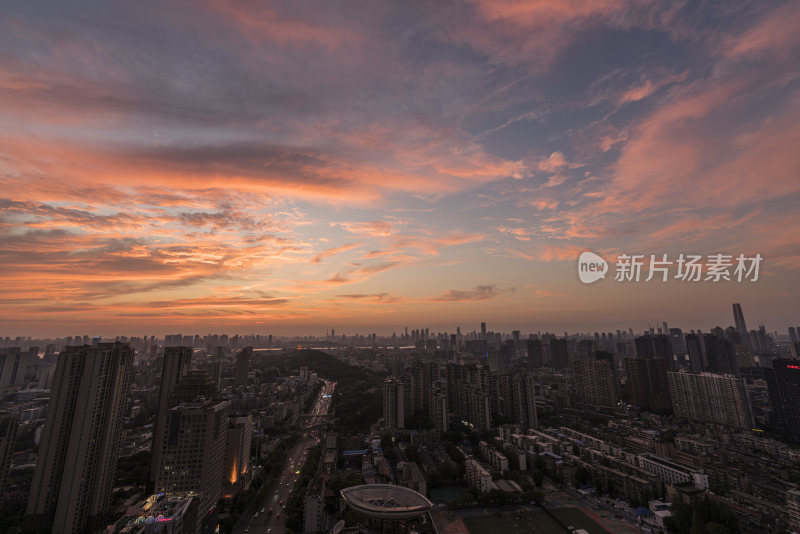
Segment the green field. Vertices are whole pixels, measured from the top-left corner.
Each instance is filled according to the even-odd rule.
[[[584,529],[591,534],[608,534],[607,530],[598,524],[591,518],[577,508],[567,507],[569,508],[556,508],[549,511],[566,525],[573,526],[577,529]]]
[[[538,510],[533,512],[505,512],[499,517],[494,513],[484,516],[470,516],[462,519],[471,534],[493,534],[497,533],[508,534],[566,534],[566,530],[543,511]],[[568,526],[573,526],[577,529],[585,529],[591,534],[608,534],[605,530],[577,508],[561,508],[551,510],[551,513]]]

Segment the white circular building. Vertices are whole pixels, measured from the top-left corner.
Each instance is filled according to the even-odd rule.
[[[433,503],[417,491],[401,486],[386,484],[368,484],[346,488],[340,491],[341,496],[348,505],[369,518],[385,521],[399,521],[416,518],[432,509]]]

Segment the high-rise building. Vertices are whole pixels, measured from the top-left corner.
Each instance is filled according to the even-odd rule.
[[[731,376],[708,373],[699,374],[680,372],[667,372],[674,414],[691,420],[745,429],[753,428],[753,420],[750,403],[743,379]]]
[[[236,380],[238,385],[246,385],[248,382],[248,377],[252,355],[253,355],[253,347],[246,347],[239,352],[236,356]]]
[[[635,338],[634,343],[636,355],[637,358],[651,358],[655,357],[655,350],[653,344],[653,340],[651,335],[648,334]]]
[[[611,407],[616,406],[618,400],[616,386],[616,380],[610,360],[604,359],[578,358],[573,363],[573,369],[575,380],[577,398],[579,402],[590,406]]]
[[[727,339],[721,336],[710,334],[704,334],[703,337],[707,366],[707,370],[718,373],[727,374],[735,374],[738,368],[736,364],[736,354],[733,344]]]
[[[215,398],[216,394],[216,389],[214,381],[209,374],[207,370],[188,370],[180,379],[173,389],[170,402],[170,407],[178,404],[182,402],[187,402],[197,400],[209,400]]]
[[[18,414],[2,412],[0,415],[0,490],[6,486],[12,455],[15,449],[17,431],[19,420]]]
[[[740,337],[742,343],[750,344],[749,336],[748,332],[743,315],[741,305],[738,303],[734,303],[732,307],[733,307],[733,311],[734,319],[736,330]]]
[[[155,483],[156,475],[160,461],[161,444],[163,443],[167,414],[172,405],[171,400],[174,390],[180,380],[190,370],[193,349],[189,347],[175,346],[167,346],[164,350],[159,396],[159,401],[154,428],[153,443],[151,450],[151,482]]]
[[[249,476],[250,462],[250,454],[253,426],[250,414],[242,416],[231,416],[228,423],[224,473],[227,481],[231,485],[239,484],[242,479],[246,480]]]
[[[201,401],[184,402],[173,407],[169,411],[165,428],[165,438],[161,446],[160,461],[155,486],[156,493],[179,493],[196,492],[200,494],[199,501],[201,519],[211,511],[222,494],[222,485],[225,478],[225,465],[228,419],[231,401],[223,400],[205,400]]]
[[[131,375],[134,354],[130,344],[117,342],[67,347],[59,356],[48,408],[48,413],[42,436],[27,509],[28,515],[43,515],[53,518],[53,533],[77,533],[90,531],[95,519],[108,512],[122,434],[122,421]]]
[[[485,431],[491,429],[491,409],[489,396],[478,386],[466,386],[467,415],[466,419],[469,424],[473,425],[476,429]]]
[[[800,440],[800,360],[779,358],[772,361],[777,389],[779,405],[778,409],[781,419],[782,433]]]
[[[673,353],[679,355],[686,355],[686,345],[684,335],[680,328],[670,328],[668,333],[669,333]]]
[[[667,380],[667,367],[665,362],[658,358],[626,358],[625,363],[627,378],[627,385],[632,403],[644,410],[659,413],[667,413],[673,410]]]
[[[438,382],[439,387],[434,386],[434,392],[431,398],[431,404],[429,410],[431,423],[437,431],[446,431],[448,428],[448,398],[445,392],[442,391],[441,382]]]
[[[538,428],[538,420],[535,399],[535,386],[533,377],[526,374],[516,374],[511,377],[512,401],[512,415],[516,423],[520,425],[525,429],[532,428]]]
[[[541,340],[535,338],[527,340],[528,358],[528,365],[532,368],[539,368],[543,367],[543,353]]]
[[[671,340],[668,335],[660,334],[655,334],[653,338],[654,355],[655,357],[664,361],[668,370],[674,370],[675,366]]]
[[[693,373],[702,373],[705,369],[704,358],[702,350],[702,342],[699,334],[691,333],[686,335],[686,345],[690,368]]]
[[[551,366],[557,370],[565,369],[569,367],[569,360],[567,343],[567,339],[562,339],[552,338],[550,341],[550,348]]]
[[[38,347],[31,347],[28,351],[23,351],[18,347],[0,348],[0,391],[7,388],[24,385],[29,366],[32,366],[38,358]]]
[[[795,343],[799,341],[796,329],[795,328],[790,326],[788,329],[789,336],[792,343]]]
[[[405,415],[404,388],[403,382],[394,377],[390,377],[384,380],[383,391],[383,417],[386,428],[396,429],[400,429],[404,428]]]

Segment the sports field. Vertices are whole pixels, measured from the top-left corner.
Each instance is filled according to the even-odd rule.
[[[471,534],[527,534],[567,534],[566,530],[541,509],[531,512],[504,512],[499,516],[493,513],[483,516],[470,516],[462,519]],[[568,507],[554,509],[550,512],[566,525],[585,530],[592,534],[608,534],[608,532],[577,508]]]

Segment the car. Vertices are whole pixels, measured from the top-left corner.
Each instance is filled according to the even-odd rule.
[[[271,516],[273,512],[273,508],[271,506],[268,511],[268,516]]]
[[[283,500],[280,500],[280,505],[283,506],[284,502]]]
[[[276,518],[280,518],[281,515],[279,511],[278,513],[277,511]]]

